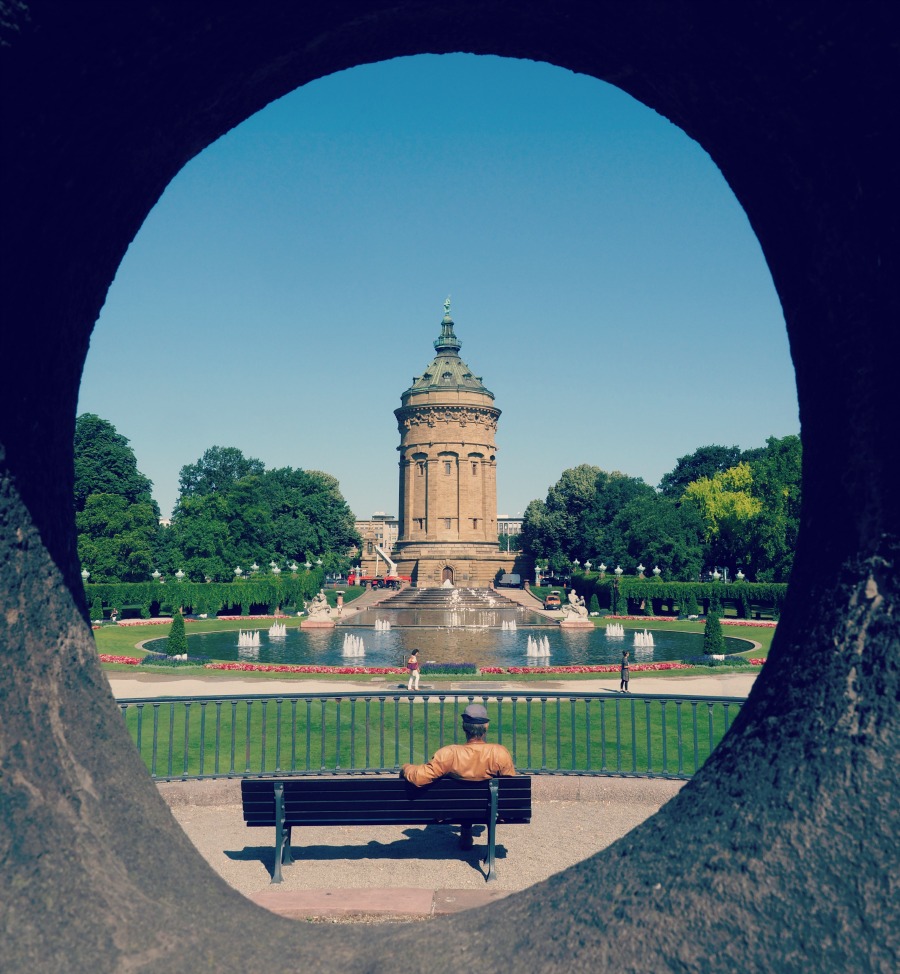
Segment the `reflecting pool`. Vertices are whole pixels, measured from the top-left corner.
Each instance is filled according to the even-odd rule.
[[[473,663],[478,666],[598,665],[619,662],[623,649],[628,648],[632,663],[674,661],[703,654],[703,634],[647,630],[652,635],[654,646],[634,645],[645,630],[626,630],[621,638],[607,635],[604,629],[566,631],[554,626],[535,629],[392,628],[382,632],[358,627],[312,630],[289,629],[281,640],[269,638],[267,625],[250,631],[259,632],[259,646],[238,647],[238,631],[187,635],[189,654],[217,660],[303,665],[404,666],[411,650],[418,647],[420,662]],[[746,651],[752,645],[745,640],[726,637],[726,653]],[[165,640],[153,640],[144,645],[149,650],[164,651]],[[541,652],[549,650],[549,656],[533,654],[537,641]]]

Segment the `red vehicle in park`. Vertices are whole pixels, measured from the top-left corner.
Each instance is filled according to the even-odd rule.
[[[348,585],[359,585],[373,589],[380,589],[384,588],[395,589],[399,589],[403,583],[411,584],[411,576],[391,575],[369,575],[353,572],[348,575]]]
[[[399,589],[403,583],[411,584],[411,577],[398,574],[397,565],[382,548],[376,545],[374,550],[386,564],[387,570],[385,575],[373,574],[363,574],[361,570],[351,570],[348,579],[348,585],[359,585],[373,589]]]

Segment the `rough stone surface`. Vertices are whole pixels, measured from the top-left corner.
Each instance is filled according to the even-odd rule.
[[[760,241],[784,310],[796,370],[804,447],[804,507],[792,585],[769,661],[731,733],[700,774],[661,811],[602,854],[486,909],[429,923],[428,970],[506,971],[514,955],[545,971],[892,971],[899,968],[897,853],[900,502],[895,472],[898,228],[895,149],[900,7],[888,2],[791,4],[776,0],[730,3],[474,0],[444,4],[415,0],[247,4],[6,0],[0,5],[0,92],[4,138],[0,208],[0,292],[3,296],[3,381],[0,385],[0,930],[0,968],[39,971],[245,971],[283,969],[404,972],[421,970],[422,944],[418,928],[300,928],[252,906],[211,871],[181,831],[139,763],[97,663],[79,577],[72,509],[72,444],[79,377],[93,324],[128,244],[169,181],[193,155],[271,100],[316,77],[364,62],[423,52],[467,51],[539,59],[610,81],[668,117],[706,148],[738,197]]]

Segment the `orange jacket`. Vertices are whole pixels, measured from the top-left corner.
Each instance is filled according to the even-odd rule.
[[[419,787],[446,775],[461,779],[480,781],[495,777],[516,775],[511,755],[504,746],[476,739],[463,744],[448,745],[439,749],[431,760],[424,764],[403,764],[401,773],[409,781]]]

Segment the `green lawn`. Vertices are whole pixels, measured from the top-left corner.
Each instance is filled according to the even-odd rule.
[[[421,762],[442,744],[454,742],[459,731],[458,714],[475,694],[441,694],[414,701],[404,693],[372,691],[353,698],[317,695],[259,700],[221,698],[208,702],[163,701],[129,706],[124,719],[152,776],[161,777],[350,771],[391,771],[408,761]],[[504,700],[483,698],[491,716],[491,738],[508,746],[520,771],[690,775],[704,762],[740,709],[740,703],[647,700],[623,695],[583,698],[538,691],[504,695]]]

